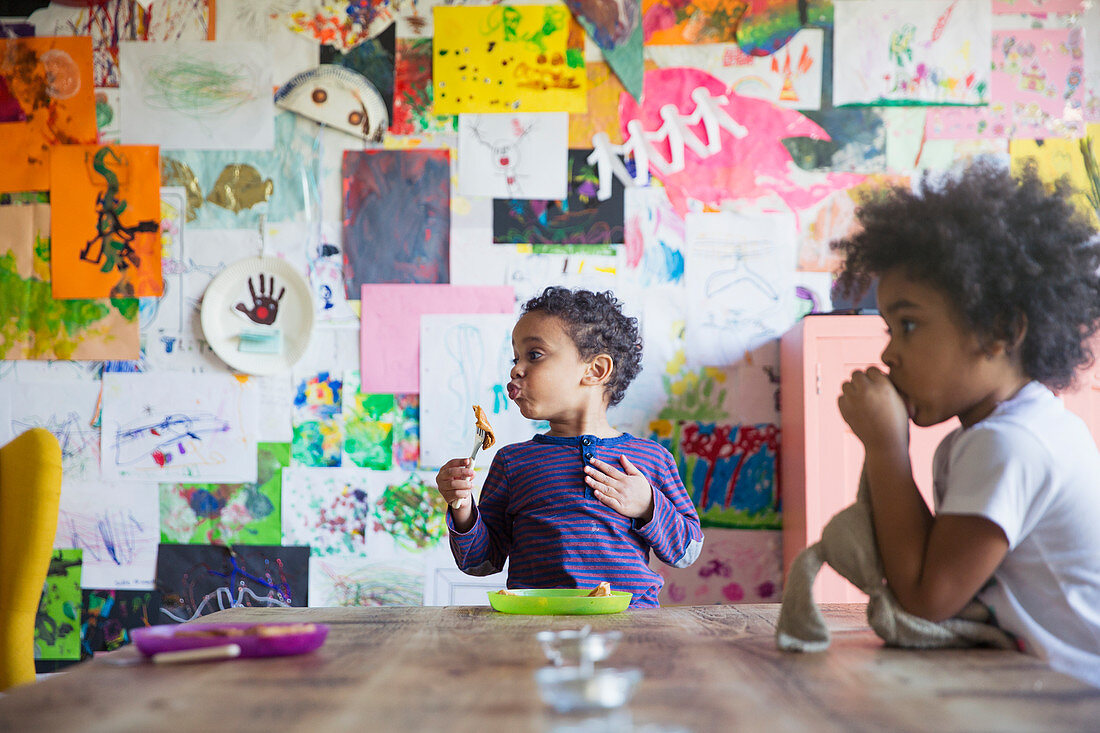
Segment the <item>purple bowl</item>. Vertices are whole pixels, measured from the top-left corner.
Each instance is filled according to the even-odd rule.
[[[317,623],[244,623],[198,624],[189,623],[178,625],[164,625],[136,628],[130,632],[136,646],[143,655],[150,656],[160,653],[234,644],[240,645],[240,657],[260,657],[297,655],[319,648],[324,642],[329,630],[328,625]],[[307,630],[268,636],[255,633],[257,627],[273,628],[309,626]],[[190,634],[207,631],[226,632],[207,636],[195,636]]]

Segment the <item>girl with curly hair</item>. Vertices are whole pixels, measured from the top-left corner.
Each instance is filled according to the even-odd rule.
[[[656,607],[663,579],[649,567],[650,550],[666,564],[685,568],[699,556],[703,538],[697,513],[680,479],[674,459],[659,443],[618,431],[608,422],[607,407],[618,404],[640,370],[641,346],[636,319],[624,315],[614,294],[550,287],[526,303],[512,334],[514,357],[507,392],[525,418],[549,421],[550,431],[523,442],[502,447],[495,456],[476,507],[471,500],[475,476],[468,457],[449,460],[437,474],[437,489],[451,506],[447,516],[452,550],[459,568],[470,576],[497,573],[509,559],[508,588],[587,588],[609,581],[613,589],[632,593],[631,608]]]
[[[937,183],[926,177],[916,191],[897,188],[864,203],[857,215],[863,230],[834,245],[845,257],[837,283],[845,292],[860,291],[877,281],[877,302],[890,338],[881,358],[889,372],[874,367],[854,372],[838,397],[841,414],[863,444],[877,541],[889,587],[906,610],[935,622],[953,616],[974,596],[987,605],[999,625],[1015,636],[1021,649],[1044,659],[1055,668],[1100,686],[1100,456],[1086,425],[1051,391],[1071,387],[1078,369],[1093,362],[1091,339],[1100,325],[1100,243],[1092,226],[1070,201],[1071,189],[1062,181],[1050,193],[1030,165],[1017,178],[990,163],[977,163],[959,175]],[[908,451],[909,422],[926,427],[955,417],[961,424],[938,445],[933,461],[934,513],[929,510],[915,484]]]

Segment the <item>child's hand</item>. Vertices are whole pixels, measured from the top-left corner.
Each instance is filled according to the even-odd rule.
[[[599,501],[624,516],[641,520],[641,524],[647,523],[653,516],[653,490],[645,476],[635,468],[625,456],[619,456],[623,467],[621,471],[613,465],[594,458],[589,465],[584,466],[586,483],[594,489],[594,494]]]
[[[474,472],[470,465],[470,458],[454,458],[443,465],[436,476],[437,489],[443,498],[450,504],[462,498],[462,503],[456,508],[452,505],[451,510],[455,528],[464,532],[470,528],[466,525],[471,524],[474,481]]]
[[[866,447],[908,447],[909,418],[905,403],[886,374],[875,366],[866,370],[853,372],[850,379],[842,385],[838,406],[842,416]]]

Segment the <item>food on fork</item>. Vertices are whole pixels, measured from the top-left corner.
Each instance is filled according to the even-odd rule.
[[[489,449],[495,442],[495,436],[492,428],[489,423],[486,413],[480,405],[474,405],[473,409],[476,419],[475,428],[484,432],[484,437],[482,443],[482,449]]]
[[[610,583],[606,581],[601,583],[588,594],[588,597],[606,597],[612,595]]]

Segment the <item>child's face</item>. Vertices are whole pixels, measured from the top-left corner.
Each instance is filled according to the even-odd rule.
[[[515,325],[512,337],[514,364],[507,389],[509,397],[516,402],[522,415],[528,419],[551,420],[565,418],[571,410],[582,405],[581,382],[588,368],[560,319],[536,311],[524,314]]]
[[[899,270],[891,270],[881,275],[877,294],[879,310],[886,322],[891,339],[880,357],[889,369],[890,379],[904,401],[910,417],[917,426],[935,425],[957,415],[965,427],[971,425],[987,416],[998,404],[1019,389],[1021,376],[1002,348],[995,348],[987,353],[976,334],[964,327],[945,295],[935,287],[909,278]]]

